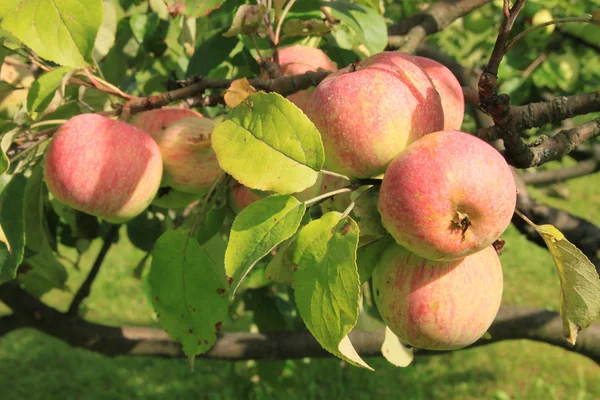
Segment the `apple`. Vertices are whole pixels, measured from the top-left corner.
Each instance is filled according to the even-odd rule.
[[[7,119],[12,119],[27,99],[29,89],[31,85],[35,80],[35,76],[28,66],[10,57],[6,57],[0,68],[0,80],[16,87],[14,90],[11,86],[4,87],[0,87],[0,118]]]
[[[182,119],[193,117],[203,118],[202,114],[189,109],[173,108],[163,108],[146,111],[136,114],[130,121],[131,124],[145,131],[154,138],[155,138],[165,129],[170,125]]]
[[[415,59],[429,77],[440,96],[444,117],[444,123],[443,130],[460,130],[464,116],[464,94],[460,83],[451,71],[446,67],[438,62],[425,57],[414,56]]]
[[[160,150],[154,140],[145,132],[124,122],[114,120],[95,114],[82,114],[72,118],[57,131],[46,152],[44,163],[44,176],[50,192],[56,199],[76,209],[101,218],[113,223],[121,223],[133,218],[146,209],[158,191],[163,170]]]
[[[442,131],[429,134],[413,143],[389,165],[382,181],[378,206],[383,225],[399,244],[420,256],[433,260],[456,260],[488,247],[501,235],[510,223],[516,204],[516,186],[509,166],[497,150],[479,138],[459,131]]]
[[[443,262],[427,260],[392,242],[384,249],[378,262],[373,271],[372,280],[375,297],[375,302],[383,320],[390,329],[402,342],[418,348],[433,350],[451,350],[463,348],[473,343],[485,333],[493,321],[500,307],[503,288],[503,278],[500,260],[492,245],[478,252],[457,261]]]
[[[321,49],[299,45],[294,46],[286,47],[279,50],[279,61],[282,75],[294,75],[301,74],[312,71],[317,71],[320,69],[333,71],[337,71],[337,64],[332,61]],[[307,104],[315,88],[311,88],[306,90],[302,90],[288,96],[286,98],[296,105],[300,109],[305,112]]]
[[[164,171],[162,185],[182,192],[198,194],[206,194],[222,171],[217,160],[215,153],[211,146],[210,136],[216,124],[214,121],[205,118],[191,117],[177,121],[158,133],[155,138],[161,152],[164,165]]]
[[[183,192],[173,189],[169,187],[161,187],[158,191],[155,197],[152,201],[151,204],[158,207],[170,209],[174,209],[181,208],[185,207],[198,200],[202,198],[203,194],[189,193]]]
[[[325,152],[324,168],[353,178],[369,178],[383,173],[391,161],[413,141],[429,133],[444,129],[444,121],[441,99],[432,82],[413,56],[397,52],[381,52],[332,74],[317,86],[307,105],[306,114],[313,122],[321,133]]]

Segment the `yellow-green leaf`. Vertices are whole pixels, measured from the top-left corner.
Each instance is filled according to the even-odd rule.
[[[574,345],[579,331],[591,325],[600,314],[600,279],[594,265],[576,246],[569,242],[561,232],[552,225],[541,225],[536,227],[537,232],[542,236],[555,262],[561,283],[560,304],[560,312],[563,322],[563,332],[568,341]]]
[[[0,27],[8,31],[36,52],[41,57],[55,62],[59,64],[74,67],[84,67],[92,63],[92,52],[97,34],[103,19],[103,9],[102,0],[88,0],[84,1],[74,0],[1,0],[0,5]]]
[[[316,181],[324,160],[324,152],[320,134],[314,125],[303,112],[288,100],[276,93],[263,93],[259,92],[249,96],[229,113],[224,121],[217,125],[212,134],[212,145],[222,169],[244,185],[254,189],[285,194],[300,192],[312,186]]]
[[[411,363],[414,357],[413,350],[414,349],[405,347],[400,341],[398,337],[386,326],[385,331],[385,335],[381,350],[384,357],[392,364],[398,367],[406,367]]]

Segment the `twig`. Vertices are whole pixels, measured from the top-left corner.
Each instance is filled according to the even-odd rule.
[[[518,41],[527,35],[535,31],[551,25],[556,25],[575,22],[584,23],[589,23],[594,25],[598,25],[598,21],[595,21],[589,18],[564,18],[562,19],[554,20],[543,23],[529,28],[515,36],[505,47],[504,53],[509,51]]]
[[[67,312],[67,315],[73,317],[77,315],[80,306],[82,302],[90,293],[92,285],[109,250],[113,244],[114,239],[117,237],[120,225],[112,225],[104,240],[102,247],[87,277],[76,293],[71,303]]]
[[[289,0],[283,10],[279,18],[276,29],[275,34],[275,45],[279,46],[281,29],[284,21],[288,13],[294,4],[296,0]]]

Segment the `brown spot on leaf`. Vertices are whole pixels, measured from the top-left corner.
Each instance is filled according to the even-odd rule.
[[[222,322],[220,321],[215,324],[215,328],[218,334],[220,331],[222,326]]]
[[[218,288],[217,291],[218,294],[222,294],[225,293],[225,289],[221,288]]]
[[[292,268],[293,272],[296,272],[298,268],[298,264],[292,264]]]
[[[159,301],[160,299],[159,295],[158,297],[157,295],[155,298],[156,301]]]
[[[344,236],[348,233],[351,228],[351,224],[349,220],[342,228],[341,231],[342,236]]]
[[[233,278],[229,276],[227,276],[227,280],[230,287],[233,282]]]
[[[193,329],[190,328],[188,331],[189,334],[192,334],[193,333]]]
[[[209,344],[208,340],[204,340],[204,344],[207,345]]]

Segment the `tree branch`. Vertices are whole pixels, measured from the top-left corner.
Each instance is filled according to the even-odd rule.
[[[457,19],[477,8],[492,1],[490,0],[467,0],[453,1],[447,0],[434,3],[430,6],[422,13],[414,15],[388,28],[388,47],[396,49],[403,52],[411,53],[415,51],[420,43],[426,36],[437,32],[445,28]]]
[[[95,260],[93,265],[87,277],[74,296],[67,312],[67,315],[72,317],[77,315],[81,304],[86,297],[90,295],[91,287],[109,250],[113,244],[116,237],[117,237],[120,225],[112,225],[108,233],[103,239],[103,244],[101,249]]]
[[[184,357],[181,346],[171,340],[163,330],[145,327],[113,327],[89,322],[79,318],[72,318],[44,304],[15,284],[2,284],[0,288],[0,300],[8,304],[19,304],[18,310],[23,327],[31,327],[68,343],[73,346],[111,356],[125,355],[171,357]],[[528,339],[548,343],[583,355],[600,363],[600,324],[596,323],[579,334],[576,346],[571,346],[562,336],[562,323],[558,314],[554,312],[529,308],[502,306],[489,331],[492,336],[491,340],[481,339],[471,347],[483,346],[505,340]],[[268,359],[297,359],[307,357],[332,357],[331,353],[326,352],[310,333],[305,331],[296,332],[254,333],[225,333],[220,335],[215,345],[202,358],[229,360]],[[379,356],[383,338],[383,331],[368,333],[354,330],[350,337],[357,352],[363,356]],[[418,354],[428,355],[443,354],[443,352],[417,351]]]
[[[523,178],[526,184],[531,184],[536,185],[554,183],[588,175],[600,171],[600,165],[596,159],[588,159],[580,162],[573,166],[556,169],[523,174]]]

